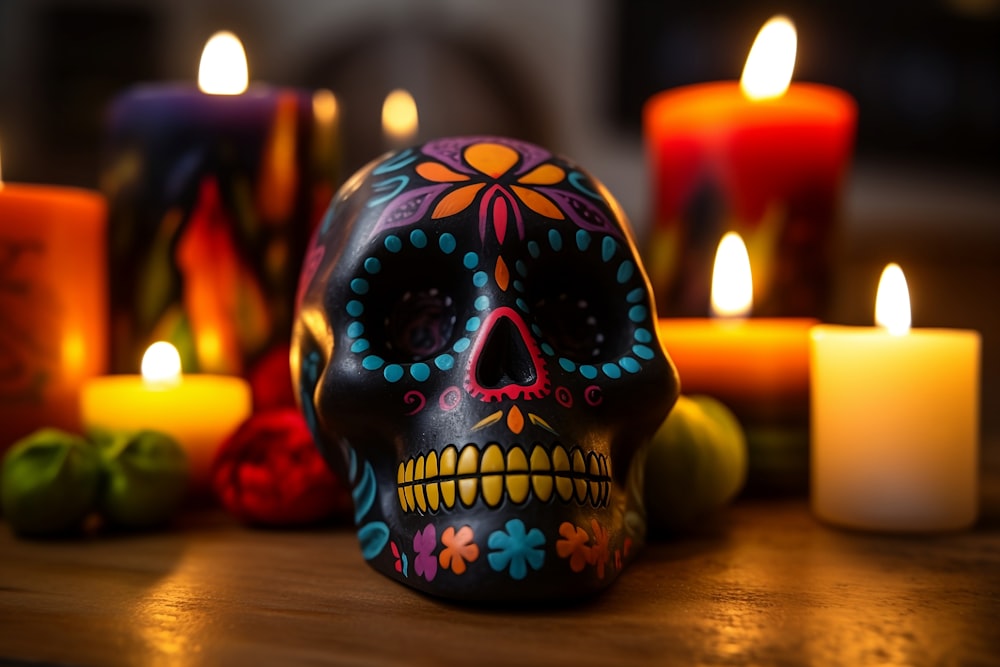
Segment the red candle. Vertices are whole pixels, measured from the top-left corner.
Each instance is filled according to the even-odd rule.
[[[840,191],[851,151],[856,121],[856,103],[846,92],[831,87],[804,83],[789,84],[795,51],[795,32],[789,21],[780,17],[765,25],[757,39],[741,80],[699,84],[662,92],[649,99],[644,108],[644,134],[653,181],[655,217],[647,248],[647,265],[661,314],[701,315],[708,298],[708,273],[715,242],[727,231],[738,231],[747,243],[754,274],[754,299],[757,314],[822,316],[829,282],[829,254]],[[779,51],[773,59],[756,57],[771,47]],[[775,72],[778,81],[769,80],[760,73]]]
[[[712,280],[712,318],[662,318],[658,326],[661,341],[677,368],[683,394],[706,394],[717,398],[733,410],[746,431],[748,447],[748,488],[764,491],[803,491],[808,475],[809,359],[809,330],[817,321],[811,318],[750,318],[753,280],[746,248],[737,233],[728,233],[719,245]]]
[[[73,431],[80,428],[78,393],[84,380],[102,373],[106,367],[107,313],[105,247],[106,207],[104,198],[96,192],[66,187],[4,183],[0,179],[0,453],[19,438],[47,425]]]

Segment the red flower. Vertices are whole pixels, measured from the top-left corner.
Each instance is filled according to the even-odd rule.
[[[278,526],[307,524],[349,512],[351,505],[350,491],[330,471],[313,441],[304,419],[296,409],[281,408],[254,414],[219,448],[212,466],[212,486],[223,507],[238,518],[249,523]]]
[[[288,345],[282,344],[276,344],[264,354],[247,376],[251,386],[254,412],[265,412],[280,408],[295,408],[296,404],[294,392],[292,385]]]

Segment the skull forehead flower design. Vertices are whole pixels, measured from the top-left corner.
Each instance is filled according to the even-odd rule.
[[[380,572],[429,593],[460,599],[528,599],[578,596],[601,589],[612,582],[644,536],[641,479],[642,449],[677,397],[676,373],[658,343],[648,284],[618,206],[603,186],[575,164],[534,145],[500,137],[456,137],[386,155],[360,171],[342,187],[317,231],[302,272],[292,360],[301,406],[328,461],[352,483],[361,554]],[[566,534],[579,543],[567,558]],[[417,573],[401,563],[420,563]]]

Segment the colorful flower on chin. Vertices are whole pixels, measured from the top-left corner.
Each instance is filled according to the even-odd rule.
[[[435,578],[437,571],[438,561],[433,552],[437,545],[436,530],[433,524],[428,524],[423,531],[418,531],[413,540],[413,547],[416,554],[414,558],[414,571],[418,576],[422,576],[429,582]]]
[[[456,532],[454,527],[447,527],[440,538],[444,547],[439,556],[439,562],[442,568],[449,569],[457,575],[463,574],[466,570],[467,564],[476,561],[479,555],[479,548],[473,541],[473,532],[472,527],[465,525]]]
[[[590,538],[585,530],[574,525],[570,522],[563,522],[558,530],[562,538],[558,540],[556,546],[557,554],[562,558],[568,558],[571,570],[575,572],[581,572],[592,559],[592,549],[589,545]]]
[[[593,558],[592,563],[596,564],[598,577],[604,579],[605,568],[610,558],[609,547],[609,534],[606,528],[600,525],[597,521],[592,519],[591,524],[594,535],[594,544],[592,548],[592,554]]]
[[[407,555],[401,551],[394,541],[390,543],[391,551],[395,560],[394,566],[396,571],[400,573],[405,577],[408,577],[408,562]]]
[[[524,579],[527,575],[529,565],[534,570],[539,570],[544,563],[545,552],[542,548],[545,542],[544,534],[537,528],[526,531],[524,523],[519,519],[513,519],[505,523],[505,530],[494,531],[488,538],[488,545],[493,551],[487,555],[488,561],[493,570],[498,572],[508,569],[511,577],[516,580]]]

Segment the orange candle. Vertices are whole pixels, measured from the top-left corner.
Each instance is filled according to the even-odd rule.
[[[105,248],[106,206],[104,198],[96,192],[66,187],[4,183],[0,179],[0,452],[24,435],[46,425],[74,431],[80,427],[78,393],[84,379],[103,373],[106,367],[107,313]]]
[[[852,146],[856,119],[856,103],[846,92],[832,87],[802,83],[790,84],[796,46],[795,28],[781,16],[764,26],[752,49],[741,81],[712,82],[678,88],[654,95],[644,106],[644,132],[655,200],[653,226],[647,248],[647,266],[657,299],[658,312],[679,315],[701,315],[707,299],[712,243],[727,231],[737,231],[746,240],[754,273],[755,310],[761,315],[822,315],[829,284],[829,252],[841,187]]]
[[[808,318],[757,318],[733,321],[714,318],[678,318],[659,320],[660,337],[677,367],[684,394],[711,394],[742,415],[758,420],[802,417],[808,410],[809,373],[808,332],[818,321]]]
[[[712,318],[661,318],[658,326],[661,341],[677,368],[683,394],[709,394],[723,402],[737,415],[747,434],[749,457],[748,487],[794,490],[802,490],[808,474],[809,359],[809,330],[818,322],[811,318],[749,318],[753,298],[752,275],[746,247],[737,233],[730,232],[719,243],[712,280]]]

